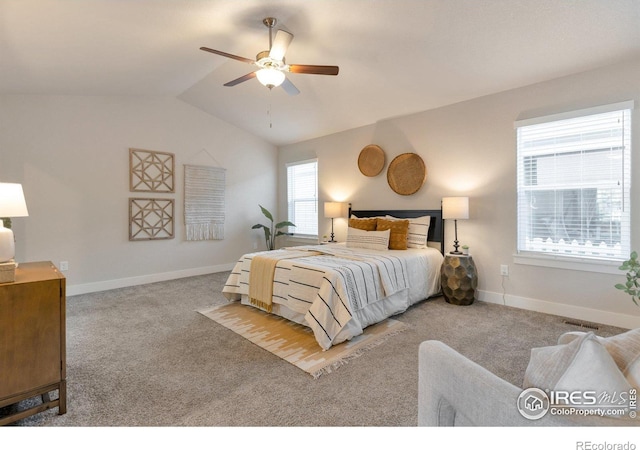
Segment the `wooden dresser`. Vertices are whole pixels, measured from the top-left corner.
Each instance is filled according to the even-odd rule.
[[[7,424],[57,406],[59,414],[66,414],[66,315],[65,278],[51,262],[20,263],[16,270],[14,282],[0,284],[0,408],[12,405],[6,414],[0,413],[0,425]],[[34,405],[20,409],[16,403],[35,397],[42,397],[35,401],[26,403]],[[57,399],[50,399],[50,393],[57,390],[58,394]]]

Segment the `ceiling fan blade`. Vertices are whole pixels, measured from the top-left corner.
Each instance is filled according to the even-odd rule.
[[[293,96],[294,95],[298,95],[300,92],[294,84],[287,78],[286,77],[284,81],[281,85],[281,86],[286,93]]]
[[[250,59],[235,55],[205,47],[200,47],[200,50],[206,51],[226,57],[251,64],[255,64],[255,61]]]
[[[283,30],[278,30],[275,37],[274,41],[270,50],[269,57],[273,59],[278,61],[282,61],[287,49],[293,38],[293,35]]]
[[[304,65],[290,64],[288,67],[289,72],[296,73],[310,74],[331,75],[338,75],[339,70],[339,66],[331,66],[309,65]]]
[[[229,87],[234,86],[250,79],[255,78],[256,74],[255,72],[250,72],[250,73],[226,83],[223,85]]]

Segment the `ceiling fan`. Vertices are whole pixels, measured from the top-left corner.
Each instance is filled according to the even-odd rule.
[[[202,50],[257,66],[255,70],[243,76],[224,84],[224,86],[234,86],[255,77],[265,86],[270,89],[280,86],[290,95],[296,95],[300,92],[286,76],[285,72],[306,74],[337,75],[339,71],[339,66],[310,65],[286,64],[284,56],[293,38],[292,34],[282,30],[278,30],[273,41],[272,36],[272,31],[278,20],[272,17],[263,18],[263,23],[269,30],[269,50],[258,53],[255,60],[204,47],[199,47]]]

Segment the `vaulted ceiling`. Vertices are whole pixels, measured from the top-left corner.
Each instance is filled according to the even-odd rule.
[[[0,0],[0,94],[46,94],[116,96],[173,96],[279,146],[370,124],[380,121],[619,62],[640,56],[640,0],[134,0]],[[287,75],[301,92],[298,96],[287,95],[282,88],[268,89],[253,79],[230,88],[222,85],[253,70],[249,64],[198,50],[204,46],[253,59],[258,52],[269,49],[268,30],[261,22],[267,16],[278,18],[278,27],[295,35],[286,55],[287,63],[339,65],[339,76],[296,74]]]

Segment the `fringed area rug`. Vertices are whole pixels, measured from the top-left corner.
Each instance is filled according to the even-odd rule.
[[[257,345],[292,364],[316,378],[324,374],[329,373],[371,348],[384,342],[388,337],[403,331],[409,326],[392,318],[366,328],[363,334],[323,351],[315,339],[311,329],[288,320],[237,302],[233,302],[198,312],[242,336]]]

